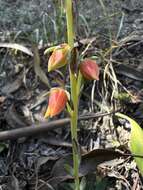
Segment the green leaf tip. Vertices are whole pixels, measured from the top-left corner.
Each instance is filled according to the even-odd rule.
[[[121,113],[116,113],[115,115],[124,119],[128,120],[131,125],[131,132],[129,144],[130,144],[130,149],[133,155],[143,156],[143,131],[142,129],[137,122],[126,115],[125,115]],[[136,157],[134,158],[139,169],[143,177],[143,158]]]

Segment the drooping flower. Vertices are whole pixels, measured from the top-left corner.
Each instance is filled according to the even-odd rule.
[[[68,100],[68,96],[66,91],[64,89],[60,88],[52,88],[50,91],[49,97],[49,101],[47,110],[44,117],[46,118],[48,117],[52,117],[60,113],[65,107]]]
[[[81,73],[86,79],[91,80],[99,80],[99,67],[97,63],[96,62],[96,61],[90,59],[86,59],[84,60],[80,63],[79,68]]]
[[[64,43],[64,44],[59,45],[61,46],[57,46],[57,48],[55,48],[50,57],[48,63],[48,72],[50,72],[51,71],[59,68],[62,67],[68,63],[68,61],[70,50],[70,46],[68,44]]]

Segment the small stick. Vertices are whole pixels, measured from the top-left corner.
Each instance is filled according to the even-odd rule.
[[[48,132],[49,131],[59,128],[64,127],[70,123],[70,119],[68,118],[64,118],[66,119],[60,119],[53,121],[49,122],[45,122],[37,124],[33,124],[30,126],[19,128],[11,130],[4,131],[0,132],[0,141],[11,140],[17,139],[23,137],[34,136],[44,134]],[[79,117],[79,120],[85,120],[92,119],[100,117],[102,117],[116,113],[114,112],[110,113],[105,113],[99,114],[101,113],[96,114],[84,115]]]

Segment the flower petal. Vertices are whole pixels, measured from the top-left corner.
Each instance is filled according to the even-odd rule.
[[[68,60],[68,56],[70,51],[70,46],[67,44],[62,44],[56,48],[53,52],[49,59],[48,64],[48,72],[50,72],[51,71],[59,68],[62,67],[67,64]]]
[[[67,94],[65,90],[60,88],[54,88],[52,89],[51,89],[49,98],[49,102],[47,110],[45,114],[45,118],[50,117],[52,117],[60,113],[65,107],[68,100]]]

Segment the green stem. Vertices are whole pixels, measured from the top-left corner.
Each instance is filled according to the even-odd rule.
[[[67,27],[67,31],[68,43],[71,47],[72,49],[74,46],[74,34],[73,23],[73,19],[72,4],[72,0],[66,0],[66,15]]]
[[[77,77],[75,73],[70,69],[70,77],[71,95],[71,99],[73,103],[73,111],[71,115],[71,132],[73,151],[73,164],[74,172],[75,186],[75,190],[80,190],[79,173],[79,157],[78,146],[77,129],[78,111],[78,101],[77,84]],[[74,47],[74,36],[73,21],[72,0],[65,0],[66,4],[66,11],[67,29],[68,43],[72,50]],[[73,63],[71,64],[75,64],[77,63]]]

